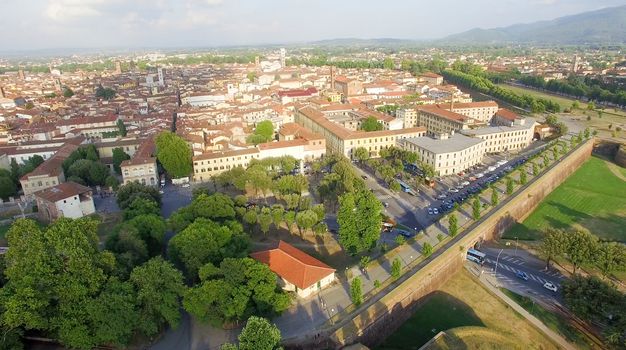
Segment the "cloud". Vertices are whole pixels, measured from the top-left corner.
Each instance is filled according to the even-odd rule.
[[[104,0],[51,0],[45,10],[45,15],[49,18],[55,21],[64,21],[83,18],[86,17],[92,17],[101,15],[101,13],[98,9],[98,6],[106,2]]]

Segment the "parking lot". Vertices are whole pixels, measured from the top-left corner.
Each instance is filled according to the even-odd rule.
[[[391,217],[395,218],[397,222],[415,229],[420,230],[438,221],[440,217],[454,208],[455,203],[461,204],[465,201],[508,174],[516,167],[526,162],[526,160],[534,154],[541,151],[547,144],[542,141],[536,141],[523,151],[516,154],[496,154],[485,156],[483,162],[466,172],[444,177],[436,178],[435,184],[432,188],[426,185],[420,185],[417,189],[417,195],[412,195],[404,192],[394,193],[389,190],[387,184],[366,169],[357,168],[368,186],[381,202],[386,204],[385,213]],[[459,217],[460,226],[464,225],[470,218],[470,213],[462,213]]]

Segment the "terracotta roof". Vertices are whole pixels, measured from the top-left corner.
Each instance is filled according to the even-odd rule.
[[[418,111],[429,113],[445,119],[451,120],[459,122],[465,122],[472,119],[464,115],[454,112],[447,110],[449,109],[442,108],[438,106],[421,106],[417,107]]]
[[[28,177],[44,175],[52,176],[56,176],[60,174],[62,170],[62,164],[73,152],[80,147],[76,145],[71,143],[66,143],[50,158],[41,164],[31,172],[22,176],[21,181],[30,178]]]
[[[520,116],[516,113],[504,108],[500,108],[496,113],[496,117],[497,116],[510,121],[515,121],[515,120],[520,118]]]
[[[74,182],[68,182],[62,183],[53,187],[36,192],[35,195],[37,197],[53,203],[67,198],[87,192],[91,191],[91,189],[87,187]]]
[[[271,270],[285,280],[295,285],[301,289],[305,289],[315,284],[327,276],[335,272],[336,270],[298,249],[281,240],[276,248],[264,251],[257,252],[249,254],[251,257],[260,262],[268,265]]]

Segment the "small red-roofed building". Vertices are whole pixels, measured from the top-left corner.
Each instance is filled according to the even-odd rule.
[[[282,288],[287,291],[294,291],[300,298],[305,298],[333,283],[335,279],[335,270],[329,266],[287,243],[281,240],[275,248],[249,254],[252,258],[269,266],[270,270],[277,274],[279,278],[279,282]]]
[[[70,181],[36,192],[34,195],[37,205],[40,218],[46,222],[51,222],[61,217],[66,217],[75,219],[95,213],[95,208],[92,196],[92,190],[88,187]]]

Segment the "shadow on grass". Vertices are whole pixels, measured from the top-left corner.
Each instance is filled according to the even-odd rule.
[[[481,320],[469,306],[460,300],[449,294],[437,291],[428,295],[422,305],[418,307],[410,318],[395,332],[390,336],[379,346],[374,349],[383,350],[418,349],[426,343],[439,332],[458,327],[469,326],[485,326]]]

